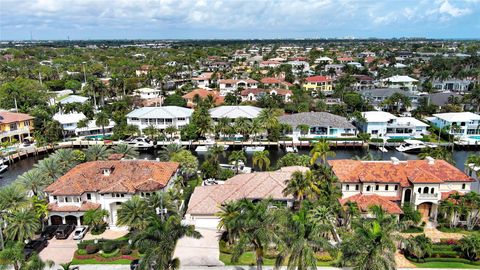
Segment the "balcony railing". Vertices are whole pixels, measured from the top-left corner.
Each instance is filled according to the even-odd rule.
[[[437,193],[417,193],[416,196],[418,196],[419,199],[430,199],[434,198],[432,199],[438,198],[439,194]]]
[[[17,135],[27,133],[32,132],[32,128],[31,130],[30,127],[22,127],[24,128],[19,128],[15,130],[6,131],[0,132],[0,137],[5,137]]]

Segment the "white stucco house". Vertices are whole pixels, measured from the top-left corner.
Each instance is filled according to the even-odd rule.
[[[49,200],[48,211],[48,223],[53,225],[66,224],[79,225],[83,224],[83,217],[86,211],[94,209],[106,209],[110,215],[105,220],[111,228],[116,228],[117,212],[123,203],[136,195],[143,197],[147,197],[154,193],[168,190],[173,184],[177,176],[178,163],[143,160],[107,160],[87,162],[76,166],[45,189]]]
[[[185,126],[190,123],[191,117],[194,110],[186,108],[175,106],[167,106],[163,107],[144,107],[136,109],[126,115],[127,119],[127,124],[137,126],[140,131],[150,126],[153,126],[158,129],[163,130],[170,126],[174,126],[175,128],[179,129]]]
[[[390,113],[381,111],[370,111],[361,113],[365,120],[364,122],[360,121],[356,121],[357,128],[362,132],[369,133],[373,138],[384,137],[389,137],[393,138],[398,137],[406,138],[411,137],[421,137],[421,135],[427,133],[427,128],[429,125],[412,117],[398,117]]]
[[[474,113],[468,112],[452,112],[450,113],[443,113],[435,114],[431,117],[427,118],[430,123],[434,126],[438,128],[446,129],[449,134],[462,137],[468,137],[478,135],[480,135],[480,115]]]
[[[69,132],[74,133],[77,128],[77,125],[79,121],[87,119],[87,117],[82,113],[73,112],[71,113],[67,113],[67,114],[59,112],[60,113],[56,113],[53,117],[54,120],[58,121],[61,125],[63,130]]]
[[[258,81],[251,79],[222,79],[224,80],[219,80],[220,96],[224,96],[241,88],[241,89],[254,88],[258,88]]]
[[[341,185],[342,195],[341,203],[356,202],[361,211],[368,215],[368,208],[373,205],[380,205],[383,209],[392,214],[402,214],[400,206],[407,203],[411,203],[421,213],[424,220],[437,219],[438,206],[441,200],[456,192],[463,194],[471,191],[471,186],[474,180],[456,167],[443,160],[437,160],[429,157],[425,160],[413,160],[401,161],[394,157],[389,161],[332,160],[328,161]]]
[[[380,83],[382,87],[398,88],[412,91],[416,91],[417,89],[418,80],[415,79],[408,76],[400,75],[397,75],[382,79],[381,78]]]
[[[160,89],[146,88],[140,88],[135,90],[134,91],[135,95],[139,96],[142,99],[152,99],[159,98],[161,95],[161,91]]]
[[[254,107],[255,106],[250,106],[246,105],[248,106],[221,106],[210,109],[209,112],[211,116],[211,118],[215,121],[222,118],[234,119],[242,117],[246,118],[251,119],[258,117],[258,116],[262,110],[262,108]]]

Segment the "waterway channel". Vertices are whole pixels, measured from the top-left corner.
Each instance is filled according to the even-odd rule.
[[[15,180],[19,175],[32,168],[39,160],[43,159],[47,155],[41,155],[37,156],[33,156],[19,161],[9,166],[8,171],[2,174],[0,180],[0,187],[8,184]],[[392,156],[402,160],[418,159],[417,155],[402,153],[394,150],[390,150],[386,153],[373,149],[370,150],[375,159],[382,160],[389,160]],[[331,159],[353,159],[355,156],[362,157],[367,154],[367,149],[343,149],[339,148],[337,149],[331,149],[337,154],[333,157],[328,158]],[[463,171],[465,161],[468,156],[473,154],[480,155],[480,151],[455,150],[453,155],[456,167],[457,167]],[[270,154],[271,165],[274,166],[279,158],[286,154],[283,149],[276,147],[271,147],[266,149],[269,150]],[[141,152],[138,159],[155,159],[158,155],[158,149],[150,152]],[[221,163],[227,163],[228,153],[236,149],[230,149],[225,152],[225,156],[220,156]],[[252,166],[252,154],[247,154],[246,166]],[[193,150],[193,153],[197,155],[200,163],[205,160],[207,154],[196,154]],[[309,149],[305,148],[303,149],[299,149],[299,154],[309,154]]]

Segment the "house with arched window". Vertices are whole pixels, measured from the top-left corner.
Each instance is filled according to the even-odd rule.
[[[410,203],[421,213],[424,220],[436,220],[439,202],[445,199],[451,194],[457,192],[461,194],[470,192],[474,179],[444,160],[437,160],[429,157],[425,160],[413,160],[401,161],[394,157],[389,161],[332,160],[329,162],[341,185],[342,195],[341,203],[356,202],[360,210],[368,214],[369,206],[378,205],[391,214],[402,214],[401,205]]]

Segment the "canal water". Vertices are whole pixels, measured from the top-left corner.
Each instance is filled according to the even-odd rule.
[[[7,185],[16,179],[19,175],[32,168],[39,160],[43,159],[47,155],[39,155],[41,156],[30,157],[9,166],[8,171],[2,174],[0,180],[0,186]],[[407,160],[418,159],[417,155],[402,153],[394,150],[390,150],[386,153],[384,153],[375,149],[369,149],[370,152],[376,160],[390,160],[391,157],[395,157],[401,160]],[[367,149],[346,149],[339,148],[335,149],[331,149],[335,152],[335,157],[329,157],[329,159],[351,159],[357,156],[360,157],[367,155]],[[453,155],[456,167],[463,171],[464,169],[464,164],[468,156],[473,154],[480,155],[480,151],[472,151],[456,150]],[[286,154],[282,148],[275,147],[266,148],[270,154],[271,166],[275,166],[277,160]],[[150,152],[141,152],[138,159],[155,159],[158,155],[158,150]],[[242,148],[225,150],[225,155],[219,157],[221,163],[228,163],[228,154],[234,150],[239,150]],[[200,164],[206,159],[206,154],[198,154],[193,151],[194,154],[198,156]],[[252,154],[247,154],[247,160],[246,165],[252,167]],[[299,154],[309,154],[309,149],[299,149]]]

